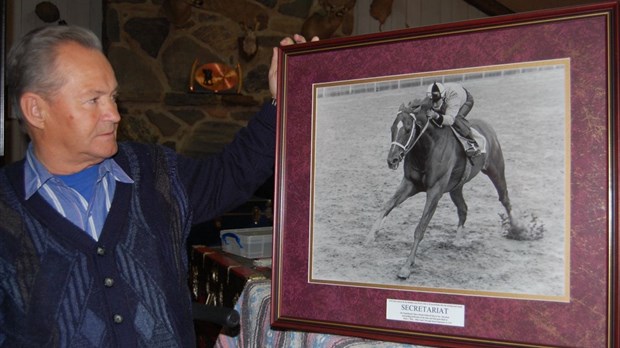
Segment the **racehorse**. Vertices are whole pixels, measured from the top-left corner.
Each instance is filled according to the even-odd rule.
[[[458,214],[457,239],[461,237],[467,216],[467,206],[463,196],[463,186],[481,171],[489,177],[498,193],[499,200],[507,212],[509,221],[512,225],[511,205],[506,184],[503,153],[495,131],[489,124],[481,120],[471,120],[471,126],[486,138],[486,147],[484,152],[477,156],[468,158],[461,144],[449,126],[439,126],[430,118],[431,110],[431,100],[427,97],[419,103],[411,102],[408,106],[401,105],[391,128],[391,144],[387,159],[388,168],[396,170],[402,160],[404,174],[400,184],[391,198],[385,204],[381,215],[374,224],[365,244],[372,242],[390,212],[410,197],[420,192],[426,192],[427,196],[423,213],[415,230],[413,246],[409,256],[397,275],[401,279],[406,279],[410,276],[415,260],[416,252],[440,199],[444,193],[449,192],[452,202],[456,205]]]

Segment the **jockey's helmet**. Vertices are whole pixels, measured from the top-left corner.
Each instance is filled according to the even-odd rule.
[[[435,103],[436,103],[441,99],[445,97],[445,88],[442,83],[436,82],[434,82],[434,83],[428,86],[427,92],[427,96]]]

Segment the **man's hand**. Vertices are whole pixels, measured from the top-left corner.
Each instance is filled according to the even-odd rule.
[[[427,118],[432,118],[430,119],[436,120],[438,119],[440,115],[434,110],[429,108],[426,113]]]
[[[432,109],[428,109],[427,112],[427,118],[429,118],[433,123],[439,127],[443,127],[444,118],[443,115],[442,115],[438,113],[434,110]]]
[[[277,79],[278,71],[277,73],[278,63],[278,46],[273,48],[271,63],[268,76],[269,88],[273,99],[275,99],[277,95]],[[280,43],[281,46],[285,46],[294,44],[299,43],[305,43],[306,41],[305,37],[296,34],[292,37],[287,37],[281,40]],[[312,42],[320,40],[316,36],[311,39]]]

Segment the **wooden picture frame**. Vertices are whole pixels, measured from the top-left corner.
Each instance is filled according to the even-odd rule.
[[[619,6],[618,0],[591,5],[557,9],[286,46],[280,52],[273,275],[271,319],[273,328],[330,333],[398,342],[449,347],[618,347],[618,226]],[[467,117],[474,126],[481,118],[494,127],[501,146],[513,218],[527,232],[519,238],[510,235],[511,225],[496,190],[484,174],[460,182],[469,209],[462,241],[453,239],[459,218],[447,192],[440,200],[421,241],[410,273],[400,274],[412,247],[416,227],[426,205],[424,193],[407,199],[391,211],[376,234],[370,231],[403,178],[402,164],[395,172],[385,164],[390,146],[390,126],[401,127],[407,122],[395,122],[401,104],[420,105],[433,82],[462,84],[473,96],[475,103]],[[415,179],[422,183],[433,169],[427,169]],[[483,170],[489,171],[490,153],[486,152]]]

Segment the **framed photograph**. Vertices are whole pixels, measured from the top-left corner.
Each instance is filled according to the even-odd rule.
[[[603,3],[285,46],[280,52],[273,274],[271,320],[273,327],[441,347],[618,347],[618,233],[619,1]]]

